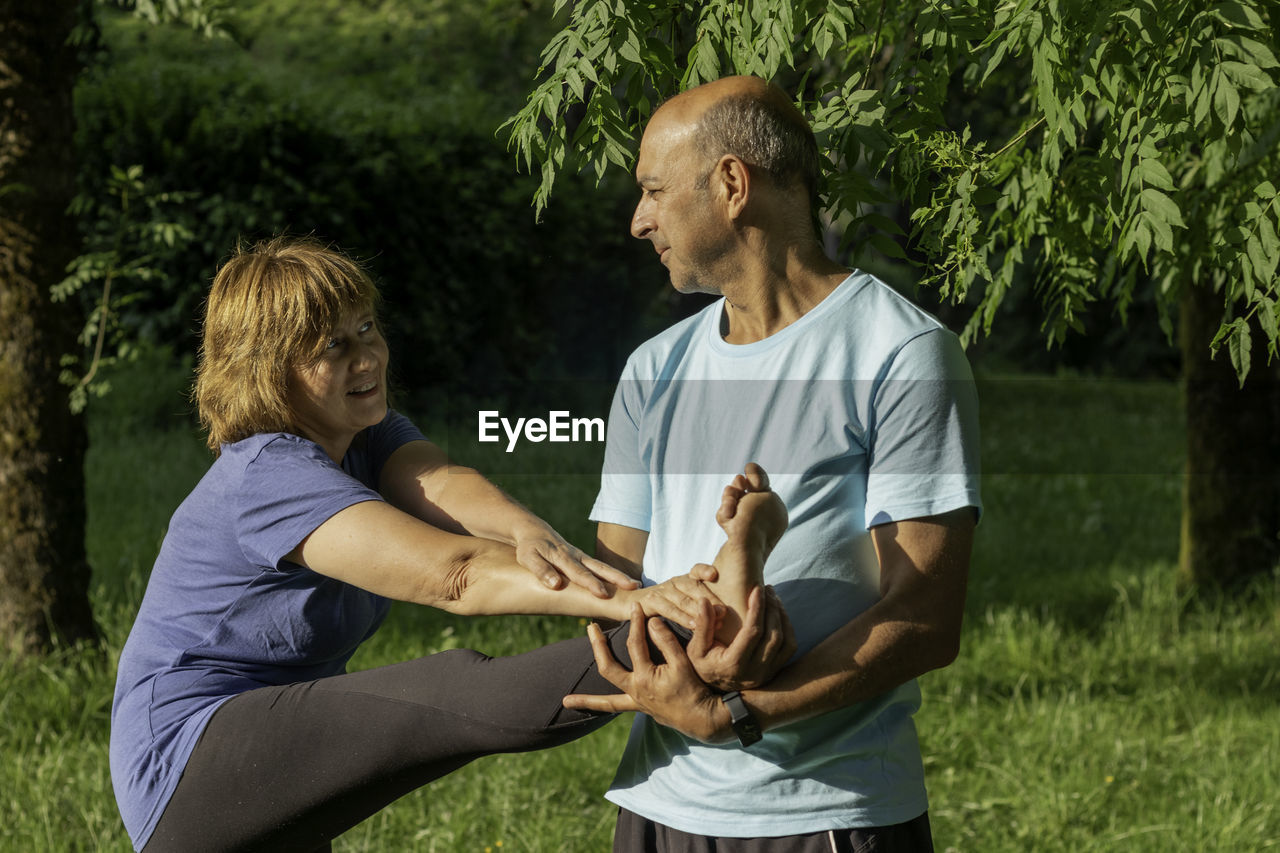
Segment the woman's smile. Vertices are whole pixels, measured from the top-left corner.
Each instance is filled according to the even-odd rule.
[[[379,423],[386,415],[385,371],[388,359],[388,349],[369,308],[347,314],[333,331],[320,357],[311,364],[295,367],[291,372],[289,398],[299,434],[320,444],[333,459],[340,461],[356,434],[365,428]]]

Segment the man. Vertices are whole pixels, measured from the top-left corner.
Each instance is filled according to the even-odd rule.
[[[602,671],[630,695],[567,698],[571,707],[641,711],[608,798],[620,806],[614,851],[932,850],[922,767],[912,718],[921,700],[915,677],[951,662],[957,654],[973,530],[978,515],[977,406],[971,375],[955,336],[879,281],[827,259],[812,225],[818,168],[817,146],[804,118],[781,90],[756,78],[731,77],[701,86],[671,99],[655,113],[642,138],[636,174],[642,195],[630,227],[634,236],[651,241],[678,291],[720,294],[723,299],[640,346],[628,361],[611,410],[601,491],[591,514],[598,526],[597,557],[653,582],[684,572],[723,542],[717,527],[695,523],[717,505],[724,476],[760,462],[790,514],[790,524],[764,569],[795,626],[798,652],[771,682],[721,698],[692,678],[690,663],[711,682],[708,671],[763,672],[743,649],[709,651],[702,622],[685,658],[663,624],[651,622],[648,630],[669,663],[655,666],[639,646],[633,648],[634,673],[608,659],[594,630]]]

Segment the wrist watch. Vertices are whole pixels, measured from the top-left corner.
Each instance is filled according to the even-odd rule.
[[[731,726],[743,747],[748,747],[762,739],[762,732],[759,724],[738,691],[731,691],[724,694],[719,698],[729,711],[731,719]]]

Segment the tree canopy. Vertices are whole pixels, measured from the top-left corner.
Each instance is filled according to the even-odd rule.
[[[1123,319],[1140,290],[1152,295],[1165,332],[1172,338],[1171,310],[1184,287],[1211,288],[1222,297],[1223,313],[1217,334],[1204,347],[1226,347],[1241,383],[1261,348],[1268,362],[1277,355],[1280,308],[1280,194],[1272,177],[1280,173],[1280,66],[1275,53],[1275,0],[1134,0],[989,0],[839,3],[822,0],[724,0],[624,3],[613,0],[581,0],[543,51],[540,80],[506,128],[517,156],[542,178],[533,202],[540,214],[559,174],[578,169],[630,168],[638,130],[662,97],[728,73],[752,74],[779,81],[810,117],[826,157],[825,215],[844,233],[849,249],[920,260],[924,280],[949,299],[974,305],[963,334],[967,341],[990,332],[1003,297],[1014,287],[1033,286],[1045,308],[1043,332],[1050,344],[1062,342],[1090,302],[1110,300]]]

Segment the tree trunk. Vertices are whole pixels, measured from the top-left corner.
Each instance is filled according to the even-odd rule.
[[[1192,286],[1183,289],[1181,329],[1187,438],[1187,461],[1180,550],[1180,580],[1200,591],[1235,588],[1254,576],[1274,570],[1280,562],[1280,364],[1267,365],[1265,349],[1255,348],[1247,381],[1242,390],[1227,353],[1221,350],[1216,359],[1209,359],[1209,345],[1223,320],[1223,298],[1208,286]]]
[[[0,640],[10,651],[25,653],[47,649],[54,643],[96,638],[87,592],[89,573],[84,547],[85,517],[83,464],[86,441],[83,419],[70,415],[66,389],[58,383],[60,355],[74,351],[79,317],[70,304],[53,305],[48,288],[61,278],[78,245],[75,229],[66,212],[74,188],[72,91],[78,69],[75,51],[67,42],[77,16],[77,0],[0,0]]]

